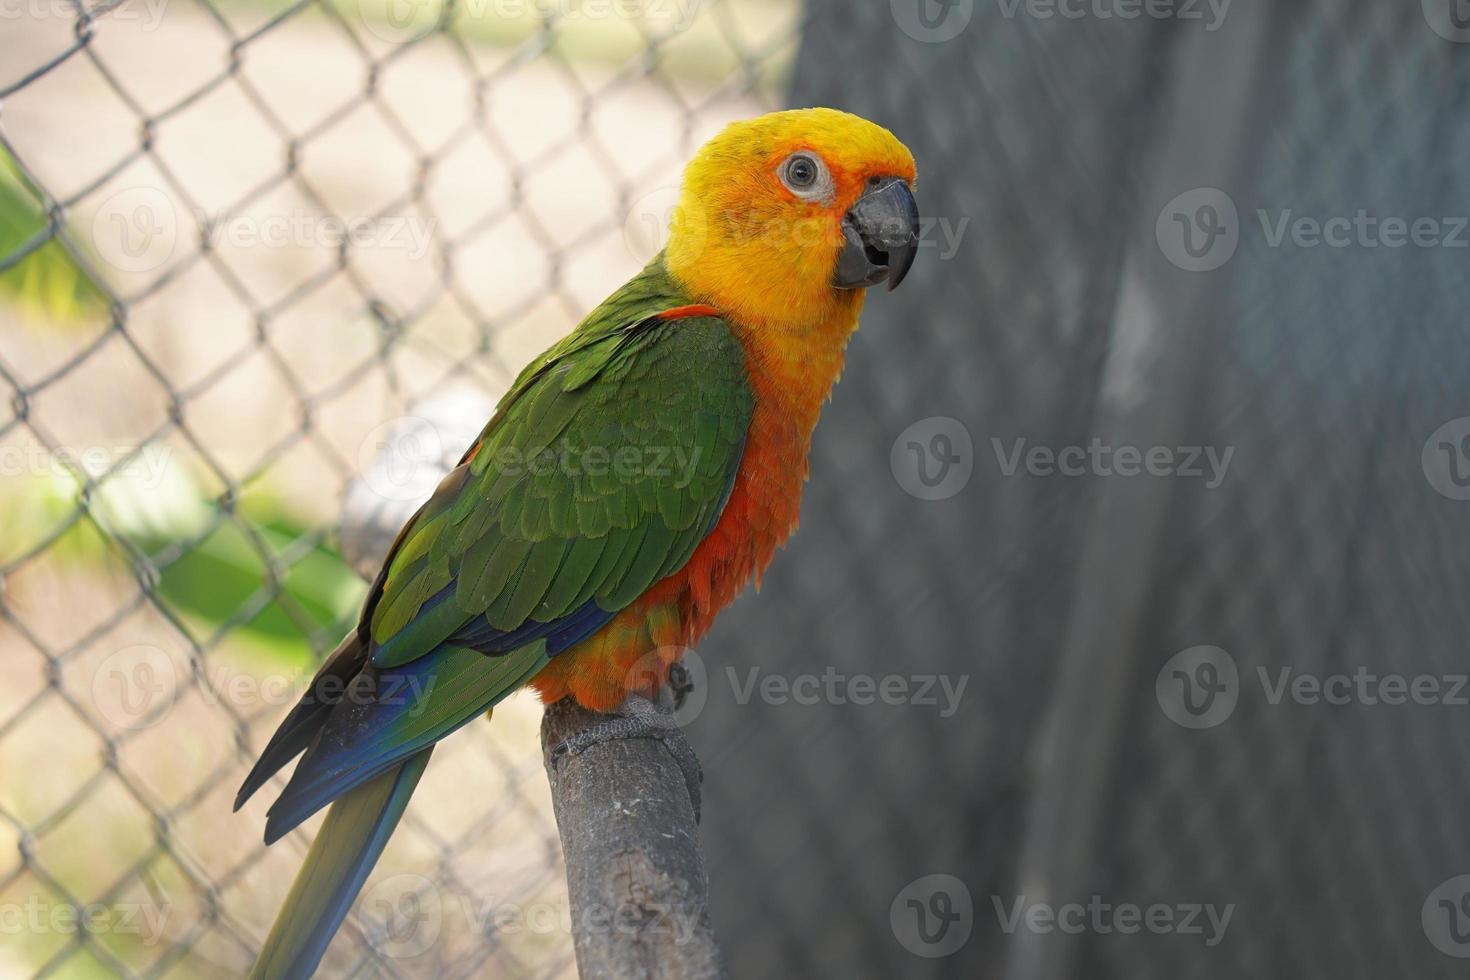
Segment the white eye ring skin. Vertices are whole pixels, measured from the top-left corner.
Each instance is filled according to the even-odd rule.
[[[784,160],[778,168],[778,175],[784,186],[800,199],[829,205],[835,201],[835,187],[831,173],[819,155],[809,151],[798,151]]]

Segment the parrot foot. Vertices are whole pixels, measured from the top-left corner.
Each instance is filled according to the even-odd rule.
[[[612,741],[634,739],[653,739],[662,742],[677,763],[685,779],[696,822],[700,820],[702,769],[697,757],[682,730],[669,712],[643,696],[634,694],[614,711],[606,714],[599,721],[572,734],[551,749],[552,760],[568,755],[577,755],[597,745]]]

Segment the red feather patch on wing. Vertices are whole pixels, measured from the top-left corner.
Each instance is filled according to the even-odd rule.
[[[721,317],[720,311],[712,306],[701,304],[693,304],[670,309],[656,315],[660,321],[670,321],[694,317]]]

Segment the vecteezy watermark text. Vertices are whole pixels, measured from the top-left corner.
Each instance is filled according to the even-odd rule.
[[[1203,187],[1185,191],[1168,202],[1160,212],[1155,227],[1158,246],[1170,263],[1189,272],[1214,271],[1231,260],[1244,237],[1258,227],[1259,243],[1272,250],[1337,250],[1462,249],[1470,247],[1470,215],[1385,215],[1363,206],[1348,211],[1305,214],[1291,207],[1254,208],[1254,223],[1243,219],[1232,197],[1219,188]]]
[[[669,445],[574,446],[564,439],[560,444],[529,452],[510,445],[494,451],[491,466],[504,476],[532,475],[537,476],[557,472],[574,478],[583,475],[594,477],[611,476],[624,483],[646,477],[673,478],[672,486],[681,490],[692,482],[701,456],[701,448]]]
[[[471,21],[493,23],[532,19],[560,24],[579,21],[638,21],[657,26],[660,34],[676,35],[688,29],[709,0],[457,0],[453,8],[457,22]],[[443,4],[436,0],[356,0],[362,24],[373,35],[391,43],[402,43],[431,29],[443,12]]]
[[[647,478],[657,478],[676,490],[686,489],[695,479],[704,456],[702,447],[667,444],[610,444],[576,443],[565,437],[551,446],[524,448],[504,445],[475,458],[475,466],[491,468],[502,477],[541,476],[558,473],[572,480],[607,478],[624,486]],[[422,500],[454,461],[445,455],[446,441],[435,422],[416,416],[403,416],[375,425],[359,446],[358,458],[366,487],[386,500]]]
[[[658,902],[642,901],[635,895],[614,906],[594,904],[573,913],[566,901],[512,902],[455,889],[445,889],[421,875],[406,873],[384,879],[365,891],[360,905],[366,916],[379,922],[382,933],[376,948],[392,959],[411,959],[422,954],[437,944],[447,918],[458,918],[477,934],[489,938],[517,935],[617,935],[680,946],[689,943],[699,930],[699,916],[689,909]]]
[[[224,664],[206,664],[193,667],[199,699],[209,705],[227,704],[236,707],[283,706],[303,702],[322,705],[351,704],[402,707],[410,718],[424,710],[438,680],[402,674],[361,674],[351,677],[274,674],[258,675],[237,671]],[[137,644],[114,651],[97,665],[92,677],[92,702],[101,716],[121,728],[135,730],[153,727],[169,716],[190,682],[192,671],[160,648],[149,644]]]
[[[30,21],[57,20],[72,23],[78,21],[81,5],[73,0],[0,0],[0,21],[25,19]],[[155,31],[160,24],[170,0],[129,0],[121,3],[108,4],[107,18],[110,23],[137,23],[143,32]],[[102,4],[84,4],[90,10]]]
[[[265,213],[211,213],[195,209],[191,216],[201,247],[242,249],[321,248],[340,251],[349,248],[402,251],[411,262],[427,256],[438,225],[434,220],[411,214],[345,218],[317,213],[301,207]],[[92,240],[102,259],[115,268],[130,273],[146,273],[162,267],[174,257],[191,222],[183,220],[174,199],[157,186],[135,186],[116,191],[101,203],[92,219]]]
[[[1258,690],[1267,707],[1290,705],[1309,708],[1324,707],[1470,707],[1470,674],[1413,674],[1382,672],[1361,664],[1351,669],[1320,674],[1291,665],[1258,665],[1251,673],[1241,674],[1234,657],[1218,646],[1193,646],[1172,656],[1155,678],[1156,698],[1166,717],[1183,727],[1195,729],[1213,728],[1228,720],[1247,691]]]
[[[1200,936],[1205,947],[1216,947],[1224,938],[1235,910],[1233,903],[1219,907],[1211,903],[1155,903],[1144,906],[1129,902],[1111,903],[1094,894],[1085,904],[1078,902],[1055,905],[1044,902],[1030,902],[1021,894],[1008,903],[999,896],[992,896],[992,905],[1002,931],[1009,935],[1021,930],[1038,934],[1062,933],[1072,935],[1087,933],[1099,935],[1118,934],[1129,935],[1146,932],[1158,935]]]
[[[103,446],[99,445],[78,447],[64,446],[52,449],[36,444],[0,445],[0,478],[27,476],[49,476],[66,480],[79,471],[93,477],[109,474],[126,479],[145,490],[162,486],[172,455],[171,448],[160,444]]]
[[[1088,18],[1100,20],[1174,20],[1184,22],[1201,22],[1206,32],[1215,32],[1222,26],[1234,0],[995,0],[1003,17],[1012,20],[1019,14],[1040,20],[1059,18],[1073,20]]]
[[[749,667],[742,678],[736,668],[727,666],[725,670],[737,704],[746,705],[757,695],[763,703],[774,705],[794,704],[869,705],[878,703],[895,706],[902,705],[939,708],[939,717],[948,718],[956,713],[968,682],[969,674],[956,678],[942,674],[890,674],[879,677],[869,674],[847,674],[830,665],[820,674],[802,674],[792,677],[764,672],[758,667]]]
[[[137,936],[143,946],[154,946],[161,939],[171,910],[171,906],[142,902],[92,903],[81,905],[43,901],[39,896],[31,895],[23,901],[0,903],[0,935],[43,934],[73,935],[78,933]]]
[[[1056,19],[1079,20],[1087,18],[1099,20],[1173,20],[1188,23],[1202,23],[1207,32],[1217,31],[1223,24],[1234,0],[993,0],[1001,16],[1009,21],[1022,16],[1041,21]],[[978,0],[890,0],[892,17],[902,32],[917,41],[934,44],[947,42],[961,35],[972,21]]]
[[[675,185],[655,188],[632,202],[625,216],[623,230],[625,245],[636,260],[646,262],[668,245],[672,227],[678,219],[683,248],[692,253],[715,237],[748,245],[764,243],[776,246],[787,244],[812,247],[840,244],[840,230],[829,220],[821,217],[775,218],[757,213],[741,214],[720,213],[713,216],[681,210],[681,192]],[[921,251],[930,250],[938,261],[948,261],[957,255],[971,222],[967,215],[956,218],[933,214],[920,217],[917,246]]]
[[[683,647],[659,647],[638,660],[626,675],[624,685],[628,692],[668,698],[675,721],[682,726],[692,723],[709,703],[712,685],[727,685],[734,704],[743,707],[755,702],[775,707],[824,705],[865,707],[874,705],[901,706],[937,711],[941,718],[950,718],[958,712],[969,682],[969,674],[909,673],[878,674],[844,671],[830,664],[820,672],[781,674],[757,666],[739,667],[727,665],[717,672],[708,668],[698,651]]]
[[[1379,217],[1360,207],[1352,216],[1342,215],[1325,216],[1297,214],[1292,208],[1272,210],[1256,209],[1256,215],[1268,247],[1278,248],[1288,243],[1299,248],[1325,247],[1339,249],[1352,247],[1397,249],[1402,247],[1462,249],[1470,246],[1470,237],[1466,233],[1470,218],[1465,216]]]
[[[1109,446],[1096,436],[1086,446],[1076,445],[1057,448],[1030,444],[1023,437],[1012,440],[1008,446],[1003,439],[993,437],[991,441],[996,460],[1004,477],[1014,476],[1023,469],[1029,475],[1039,477],[1064,476],[1136,477],[1141,476],[1203,479],[1206,489],[1217,489],[1225,478],[1235,451],[1233,446],[1221,450],[1211,446],[1147,447]]]

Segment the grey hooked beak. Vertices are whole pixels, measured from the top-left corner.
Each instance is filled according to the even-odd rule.
[[[850,289],[867,288],[887,280],[889,291],[896,289],[908,273],[916,257],[920,232],[918,206],[908,182],[896,177],[874,178],[870,187],[843,219],[842,228],[845,239],[833,283],[837,288]]]

